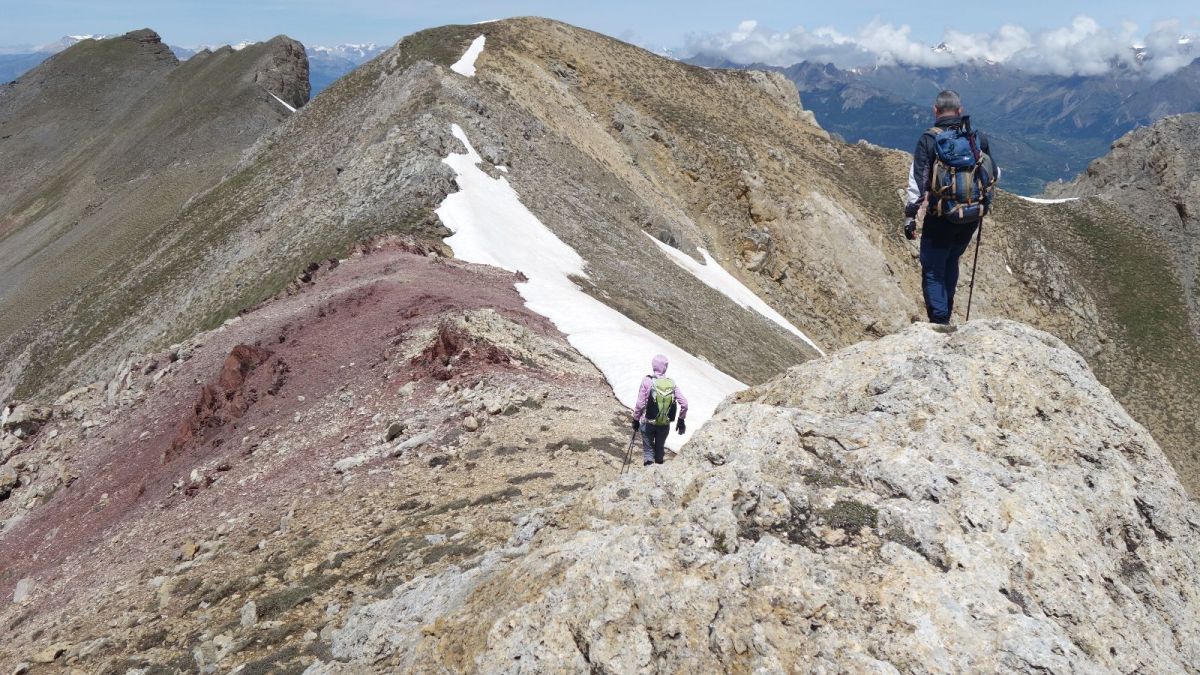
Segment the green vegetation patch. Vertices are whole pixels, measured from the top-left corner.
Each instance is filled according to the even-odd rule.
[[[837,500],[831,508],[817,512],[818,518],[831,528],[844,530],[849,534],[854,534],[864,527],[874,530],[878,521],[878,510],[871,506],[855,500],[847,499]]]

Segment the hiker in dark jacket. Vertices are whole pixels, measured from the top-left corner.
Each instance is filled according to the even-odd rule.
[[[959,273],[959,259],[966,250],[979,225],[979,220],[963,224],[955,224],[936,214],[937,197],[930,193],[933,169],[936,157],[935,138],[938,131],[963,128],[964,121],[961,97],[955,91],[945,90],[938,94],[933,110],[936,119],[934,129],[927,130],[920,138],[914,153],[907,191],[905,235],[910,239],[915,239],[916,219],[922,205],[926,205],[920,244],[920,261],[922,268],[922,289],[929,322],[947,325],[950,321]],[[987,138],[981,133],[977,133],[978,148],[985,154],[991,154]],[[984,199],[984,205],[990,205],[990,196]]]
[[[685,433],[686,428],[684,420],[688,409],[688,402],[676,384],[671,380],[664,377],[668,366],[668,358],[663,355],[656,355],[652,360],[652,375],[645,376],[641,384],[633,413],[633,429],[640,429],[643,443],[644,457],[644,467],[653,463],[662,464],[665,458],[665,443],[670,430],[669,412],[664,409],[653,419],[647,419],[647,410],[655,400],[656,390],[666,390],[671,394],[664,399],[668,407],[673,400],[677,407],[677,416],[676,431],[680,434]],[[659,384],[665,385],[659,388]]]

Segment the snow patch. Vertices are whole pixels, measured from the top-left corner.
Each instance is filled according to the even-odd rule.
[[[1015,195],[1020,199],[1033,203],[1042,204],[1056,204],[1077,201],[1080,199],[1076,197],[1053,199],[1021,196],[1022,195]]]
[[[296,112],[296,108],[289,104],[279,97],[273,93],[268,91],[269,94],[277,101],[286,108],[292,113]]]
[[[749,288],[744,285],[716,262],[704,248],[698,249],[704,259],[704,264],[699,263],[683,252],[655,238],[647,233],[643,233],[650,239],[674,262],[710,288],[719,291],[739,306],[756,312],[798,337],[824,357],[825,352],[798,328],[772,308]]]
[[[483,161],[459,125],[452,125],[452,133],[466,148],[465,154],[452,153],[442,160],[454,170],[459,191],[448,195],[436,211],[444,225],[454,234],[445,240],[458,259],[524,273],[528,280],[515,285],[530,310],[548,318],[566,336],[571,345],[592,361],[607,379],[620,403],[632,409],[641,381],[650,371],[650,359],[659,352],[670,358],[669,374],[677,381],[689,402],[688,435],[671,434],[666,445],[676,450],[711,417],[717,405],[728,395],[745,388],[744,384],[657,335],[584,292],[570,277],[587,278],[584,260],[531,213],[505,178],[492,178],[478,166]]]
[[[504,165],[496,165],[495,168],[499,171],[503,173],[507,173],[508,171],[508,167]]]
[[[476,71],[475,66],[475,61],[483,50],[485,42],[485,36],[481,35],[473,40],[471,44],[463,55],[456,63],[451,66],[452,70],[462,75],[469,77],[473,77]]]

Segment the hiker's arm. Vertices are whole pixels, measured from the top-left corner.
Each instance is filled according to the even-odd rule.
[[[639,391],[633,414],[634,418],[640,419],[648,403],[651,386],[649,378],[643,378]]]
[[[932,145],[932,137],[928,134],[922,134],[914,151],[912,166],[910,171],[906,197],[905,216],[910,219],[916,216],[928,190],[931,165]]]
[[[678,385],[675,386],[675,400],[678,405],[678,412],[677,419],[681,420],[685,419],[688,408],[688,403],[686,398],[680,389]]]

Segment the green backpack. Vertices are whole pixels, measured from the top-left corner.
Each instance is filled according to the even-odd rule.
[[[667,426],[675,420],[677,409],[675,398],[675,386],[673,381],[669,378],[652,379],[652,389],[647,403],[645,415],[648,423],[658,426]]]

